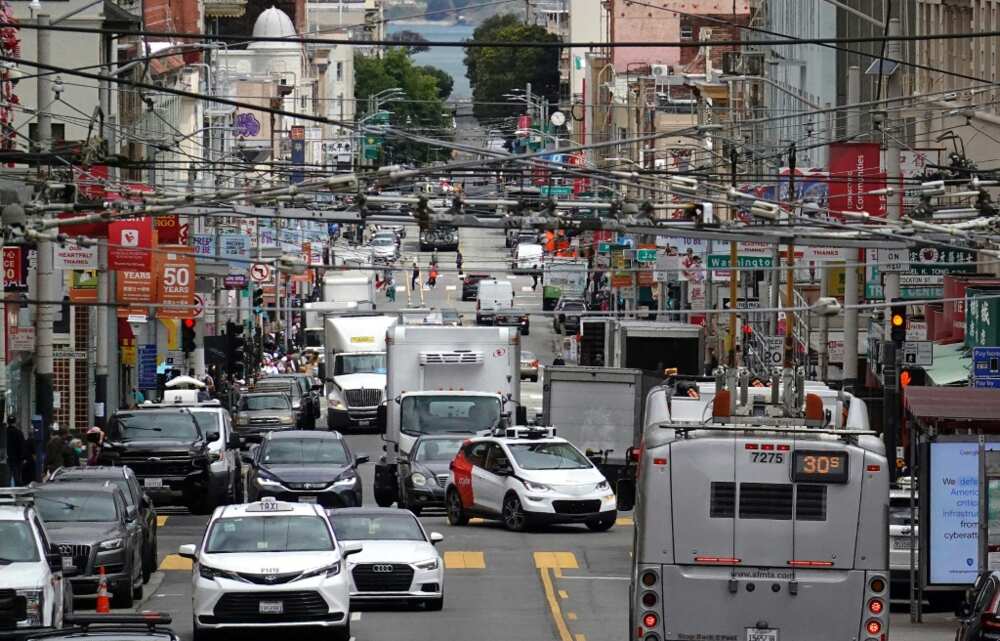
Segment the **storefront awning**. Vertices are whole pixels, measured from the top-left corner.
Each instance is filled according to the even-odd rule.
[[[921,420],[935,419],[996,421],[1000,420],[1000,394],[996,390],[964,387],[912,387],[905,388],[904,397],[905,405],[911,414]]]
[[[924,368],[929,380],[928,384],[936,386],[943,386],[968,383],[972,358],[963,351],[964,346],[961,342],[950,345],[934,345],[934,365]]]

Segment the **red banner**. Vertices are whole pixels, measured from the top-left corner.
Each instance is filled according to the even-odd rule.
[[[148,271],[137,271],[125,270],[117,273],[117,302],[130,304],[154,302],[156,289],[152,273]],[[117,310],[118,318],[124,318],[132,314],[141,314],[146,315],[149,311],[147,307],[130,307],[120,306]]]
[[[174,214],[170,215],[160,215],[155,217],[154,223],[157,234],[157,242],[160,246],[165,244],[170,245],[180,244],[180,237],[181,227],[179,221],[178,215]]]
[[[149,217],[134,219],[121,219],[109,224],[109,268],[115,270],[129,270],[147,272],[151,271],[152,262],[151,258],[153,245],[153,218]]]
[[[159,249],[167,249],[167,254],[160,253],[157,261],[157,283],[159,291],[158,300],[162,304],[183,305],[190,307],[162,307],[157,310],[157,318],[190,318],[194,317],[195,271],[195,260],[190,248],[181,246],[171,247],[161,247]]]
[[[27,289],[26,275],[23,262],[23,249],[18,246],[3,247],[3,275],[5,291],[19,291]]]
[[[828,200],[830,211],[865,212],[874,217],[884,217],[886,213],[885,195],[874,195],[870,192],[886,188],[886,177],[881,167],[879,143],[835,143],[830,145],[828,188]]]

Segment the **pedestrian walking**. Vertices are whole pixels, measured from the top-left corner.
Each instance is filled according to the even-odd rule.
[[[387,275],[385,283],[387,299],[391,302],[395,302],[396,296],[396,288],[393,274],[391,271],[387,273]]]
[[[532,289],[533,291],[537,289],[538,281],[538,274],[536,273],[532,273],[532,281],[533,279]]]
[[[412,266],[411,291],[416,291],[420,282],[420,272],[419,265],[415,259]]]
[[[14,486],[23,485],[21,480],[23,463],[25,455],[25,440],[23,435],[17,426],[15,417],[9,415],[6,426],[7,454],[8,466],[11,475],[11,479]]]
[[[456,250],[456,268],[460,276],[463,272],[463,256],[460,250]]]
[[[430,269],[428,281],[428,285],[431,289],[435,288],[438,275],[438,270],[436,265],[432,265]]]
[[[430,262],[431,266],[436,267],[438,264],[438,252],[436,248],[432,250],[432,252]]]

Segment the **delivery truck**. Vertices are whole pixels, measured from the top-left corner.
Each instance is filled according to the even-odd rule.
[[[325,361],[324,369],[328,410],[327,419],[329,429],[343,431],[358,429],[380,429],[376,422],[378,407],[384,402],[386,381],[386,334],[397,322],[398,316],[366,314],[327,315],[324,321],[325,331],[324,343]]]
[[[415,441],[422,436],[434,434],[475,434],[493,431],[508,414],[524,423],[524,410],[520,408],[520,340],[517,327],[467,327],[396,325],[390,328],[386,341],[387,363],[386,402],[379,408],[378,421],[384,428],[385,453],[375,465],[374,494],[377,504],[386,507],[399,499],[398,460],[407,457]]]
[[[579,364],[589,366],[603,366],[638,369],[661,376],[666,368],[676,368],[678,374],[693,376],[701,374],[704,360],[704,331],[701,326],[687,323],[622,320],[603,318],[584,318],[581,322],[581,331]]]
[[[564,296],[568,298],[576,297],[583,298],[587,283],[588,275],[588,261],[583,259],[553,258],[546,260],[543,265],[543,294],[542,303],[544,311],[550,311],[554,309],[559,298]]]

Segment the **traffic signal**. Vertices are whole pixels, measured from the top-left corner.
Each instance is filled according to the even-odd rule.
[[[195,325],[197,320],[190,318],[186,319],[183,319],[181,325],[181,343],[182,351],[187,354],[195,351],[196,347],[195,341],[196,337]]]
[[[242,375],[245,364],[245,357],[246,341],[243,335],[245,330],[244,325],[231,322],[227,322],[226,333],[226,347],[227,365],[231,374],[236,375]]]
[[[905,304],[892,304],[890,311],[890,337],[892,341],[898,345],[906,341],[907,326],[907,309]]]
[[[901,370],[899,377],[900,388],[905,388],[911,386],[926,386],[926,372],[923,368],[917,367],[908,367]]]
[[[255,288],[252,293],[252,305],[254,313],[259,313],[263,310],[264,296],[264,292],[263,288]]]

